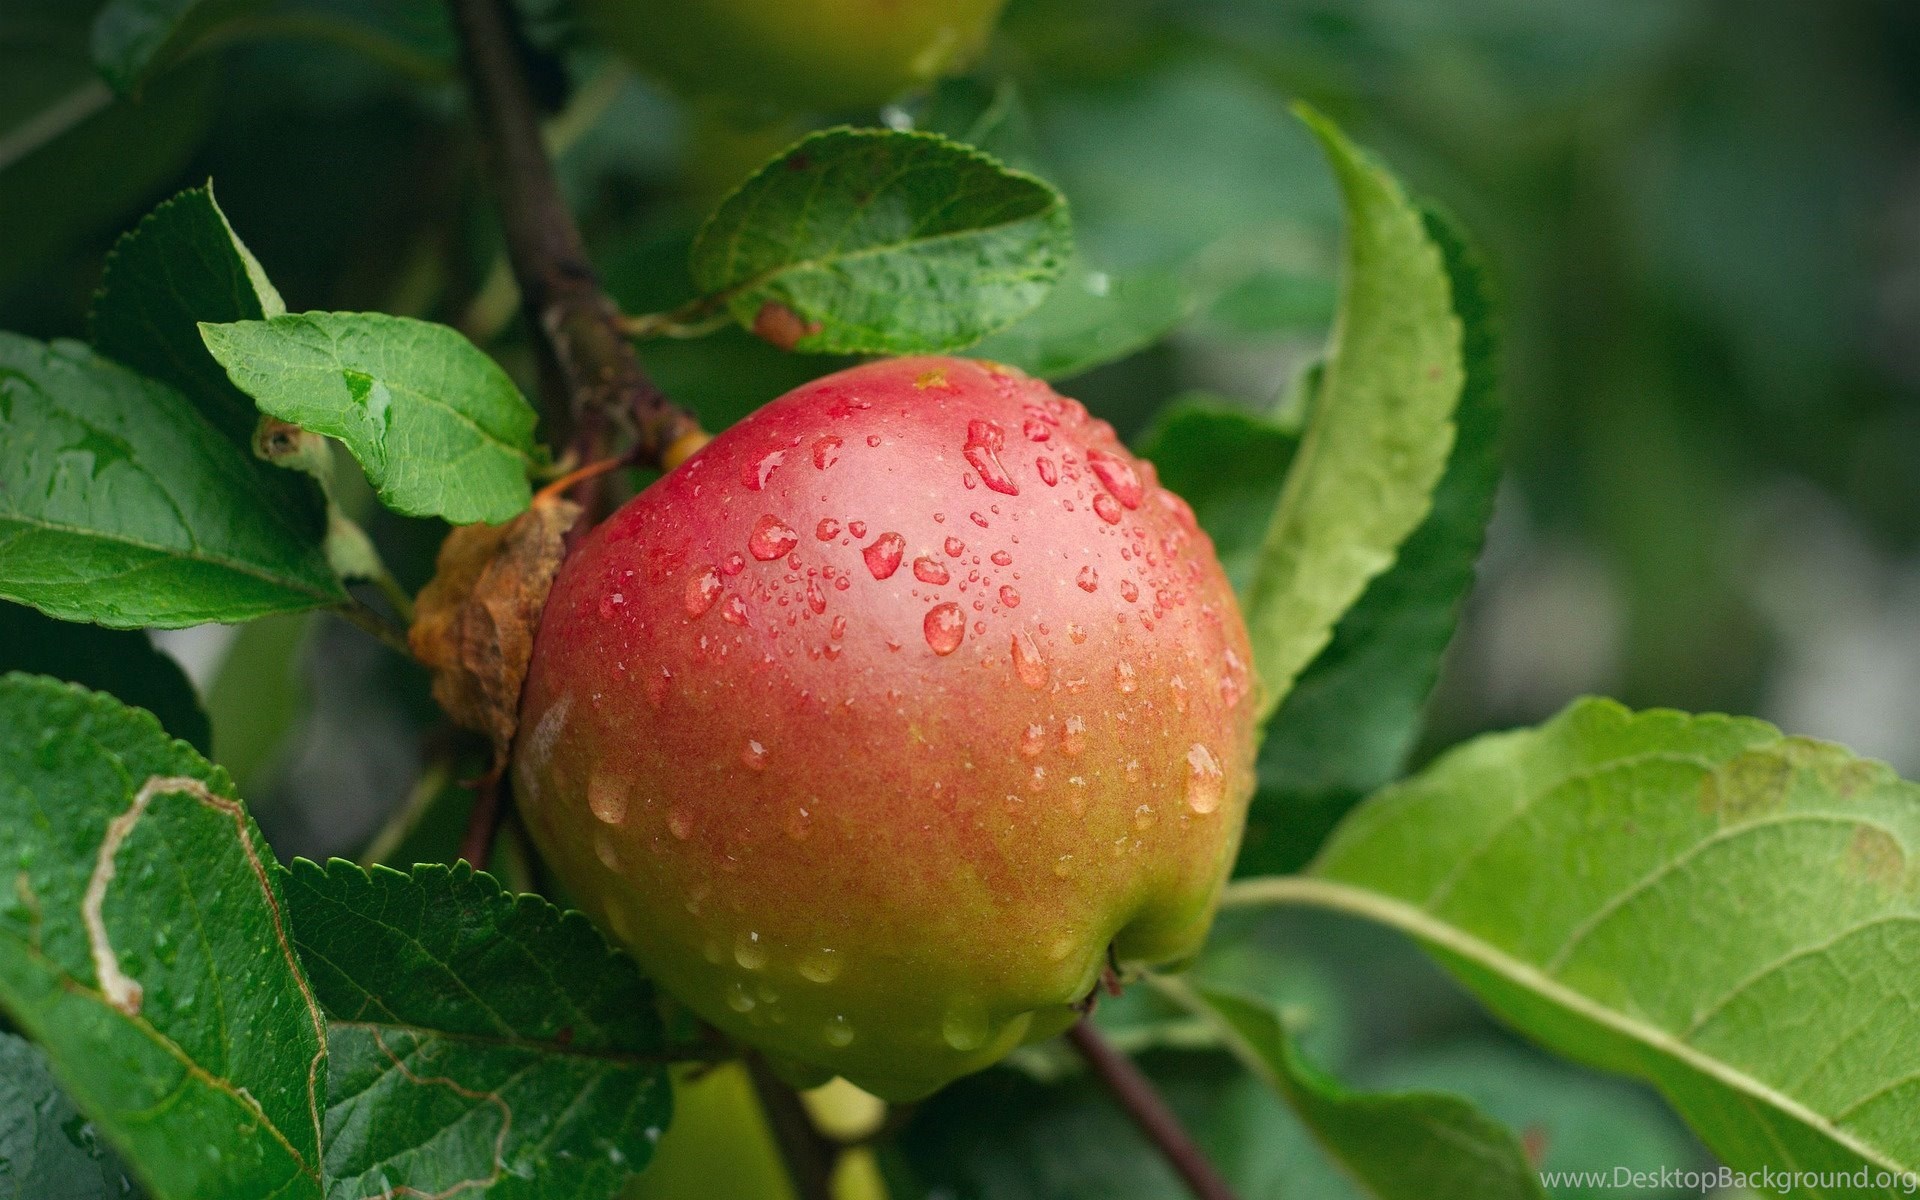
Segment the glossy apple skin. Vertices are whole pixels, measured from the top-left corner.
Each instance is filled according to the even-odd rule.
[[[664,987],[714,1024],[788,1062],[844,1077],[888,1099],[914,1098],[1067,1025],[1113,953],[1122,964],[1173,963],[1200,948],[1237,847],[1253,782],[1255,698],[1247,636],[1228,582],[1190,511],[1077,403],[1006,367],[949,358],[914,358],[860,366],[795,389],[720,436],[587,535],[563,566],[544,612],[523,697],[513,779],[530,831],[563,883]]]
[[[638,0],[583,0],[584,11],[602,38],[674,88],[689,95],[724,95],[765,107],[830,111],[877,106],[969,63],[985,42],[1006,0],[675,0],[672,4]]]

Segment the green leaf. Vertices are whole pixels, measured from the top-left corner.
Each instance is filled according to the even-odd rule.
[[[1036,376],[1052,379],[1067,377],[1146,349],[1186,321],[1198,306],[1202,292],[1183,274],[1169,269],[1142,268],[1116,274],[1096,270],[1078,257],[1070,259],[1060,281],[1030,315],[979,343],[972,351],[975,356],[1014,365]]]
[[[327,1015],[331,1071],[326,1155],[331,1197],[344,1200],[395,1187],[442,1195],[480,1183],[491,1200],[612,1198],[647,1162],[671,1112],[661,1028],[648,987],[631,961],[611,949],[583,915],[562,912],[538,896],[508,896],[491,877],[467,867],[418,866],[411,876],[336,860],[325,867],[297,859],[286,887],[299,949]]]
[[[1124,83],[1075,71],[1037,77],[1026,100],[1033,127],[995,119],[996,104],[959,105],[942,87],[924,118],[942,131],[1041,174],[1063,192],[1072,208],[1078,255],[1040,309],[973,351],[1053,379],[1073,375],[1147,348],[1228,293],[1243,299],[1250,281],[1286,280],[1292,292],[1284,315],[1267,302],[1261,315],[1269,331],[1283,315],[1289,333],[1323,330],[1332,314],[1332,255],[1337,247],[1338,201],[1312,135],[1290,120],[1272,85],[1242,61],[1170,48],[1129,64]],[[1031,147],[1045,147],[1045,158],[1037,161]]]
[[[322,530],[285,513],[261,478],[262,467],[213,430],[175,390],[122,368],[74,342],[46,344],[0,331],[0,483],[0,598],[26,603],[59,618],[115,626],[183,626],[335,604],[346,599],[320,548]]]
[[[0,1032],[0,1200],[127,1200],[133,1188],[117,1158],[103,1145],[96,1128],[79,1113],[57,1083],[43,1053],[25,1039]]]
[[[1321,905],[1379,921],[1410,933],[1508,1022],[1563,1055],[1651,1081],[1723,1160],[1738,1169],[1919,1169],[1920,988],[1910,967],[1920,953],[1915,853],[1920,844],[1920,788],[1834,745],[1785,736],[1761,721],[1660,711],[1633,714],[1608,701],[1582,701],[1539,729],[1480,738],[1448,754],[1416,778],[1379,794],[1349,816],[1314,867],[1314,877],[1249,880],[1231,889],[1232,902],[1289,901]]]
[[[88,320],[92,343],[99,352],[181,391],[198,405],[212,423],[238,445],[250,450],[259,414],[252,400],[233,386],[201,340],[197,322],[258,319],[283,313],[286,307],[258,263],[230,227],[209,185],[181,192],[162,204],[119,240],[110,256]]]
[[[49,676],[109,693],[128,704],[152,712],[170,734],[187,742],[204,756],[210,752],[212,730],[194,687],[173,658],[157,650],[144,632],[112,629],[51,619],[28,607],[0,602],[0,673],[15,671]]]
[[[1458,434],[1426,519],[1405,541],[1392,567],[1374,579],[1336,627],[1330,643],[1312,660],[1269,724],[1259,758],[1260,782],[1239,867],[1243,873],[1296,871],[1315,852],[1336,821],[1362,797],[1399,776],[1420,732],[1424,709],[1471,586],[1500,476],[1499,447],[1498,336],[1491,288],[1475,252],[1448,219],[1428,213],[1427,230],[1445,254],[1454,303],[1462,323],[1465,378],[1456,419]]]
[[[957,1081],[914,1108],[907,1124],[886,1147],[882,1160],[893,1197],[948,1197],[954,1200],[1168,1200],[1189,1195],[1160,1153],[1139,1132],[1103,1088],[1081,1070],[1056,1084],[1044,1084],[1001,1066]],[[1361,1194],[1317,1149],[1310,1134],[1274,1093],[1222,1054],[1161,1052],[1143,1054],[1138,1061],[1239,1196],[1358,1200]]]
[[[1298,444],[1294,434],[1266,417],[1204,397],[1188,397],[1171,402],[1136,441],[1136,451],[1153,462],[1162,483],[1189,502],[1237,592],[1244,595],[1257,568],[1264,537]]]
[[[1375,1060],[1364,1074],[1368,1087],[1379,1090],[1443,1091],[1465,1097],[1488,1115],[1515,1130],[1550,1194],[1582,1200],[1604,1200],[1623,1191],[1615,1182],[1617,1170],[1650,1178],[1664,1169],[1672,1173],[1710,1169],[1709,1157],[1654,1092],[1632,1081],[1608,1076],[1548,1056],[1543,1052],[1491,1032],[1396,1048]],[[1670,1187],[1651,1186],[1628,1194],[1672,1200],[1698,1200],[1700,1187],[1685,1188],[1669,1174]]]
[[[361,464],[383,503],[408,516],[440,516],[455,524],[504,521],[527,508],[531,494],[527,476],[533,462],[535,414],[502,368],[454,329],[428,322],[379,313],[313,313],[200,325],[204,343],[235,385],[253,397],[263,411],[303,428],[340,440]]]
[[[212,61],[198,63],[151,87],[138,104],[121,102],[91,64],[87,45],[94,5],[66,0],[7,0],[0,12],[0,152],[0,287],[17,296],[32,271],[80,255],[92,259],[95,239],[118,229],[178,176],[213,118],[220,72]],[[42,314],[62,326],[69,324],[70,287],[48,288],[52,276],[40,276],[28,293],[37,305],[53,302],[61,315]]]
[[[44,1049],[66,1091],[118,1148],[158,1200],[319,1200],[320,1103],[326,1065],[322,1016],[302,977],[288,931],[274,861],[223,773],[165,734],[151,716],[67,684],[17,674],[0,678],[0,864],[9,879],[0,899],[0,1007]]]
[[[1271,715],[1370,581],[1389,567],[1404,540],[1426,516],[1454,440],[1453,415],[1463,380],[1460,322],[1453,309],[1445,261],[1421,217],[1398,183],[1321,116],[1303,108],[1300,115],[1319,136],[1344,192],[1348,220],[1347,261],[1341,304],[1319,394],[1276,509],[1245,606],[1258,671],[1264,685],[1263,715]]]
[[[96,67],[121,94],[136,92],[149,79],[170,64],[204,32],[231,15],[259,5],[262,0],[110,0],[95,16],[91,39],[92,56]]]
[[[776,315],[793,331],[793,349],[834,353],[911,353],[961,349],[1024,315],[1041,302],[1071,252],[1070,226],[1063,197],[1044,182],[943,137],[929,134],[840,128],[812,134],[762,168],[722,203],[695,239],[690,266],[696,288],[723,297],[734,316],[750,329]]]
[[[1321,1143],[1373,1195],[1384,1200],[1446,1200],[1490,1200],[1497,1197],[1542,1197],[1541,1186],[1512,1132],[1459,1097],[1435,1093],[1367,1094],[1350,1091],[1301,1057],[1280,1017],[1271,1006],[1229,991],[1209,989],[1192,993],[1195,1002],[1213,1014],[1225,1027],[1238,1057],[1284,1097]]]

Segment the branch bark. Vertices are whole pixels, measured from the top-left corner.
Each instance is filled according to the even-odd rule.
[[[1109,1043],[1085,1017],[1070,1028],[1066,1036],[1107,1090],[1182,1179],[1196,1200],[1236,1200],[1233,1192],[1172,1111],[1149,1078],[1128,1057]]]
[[[462,51],[462,63],[481,133],[485,169],[500,215],[510,264],[521,293],[523,308],[546,352],[549,376],[562,396],[549,396],[548,417],[558,436],[568,438],[582,464],[608,457],[618,431],[634,438],[633,460],[659,466],[678,441],[701,433],[696,419],[670,402],[646,374],[623,331],[619,309],[604,292],[585,251],[583,239],[561,193],[541,135],[539,117],[526,74],[522,39],[505,0],[449,0]],[[598,486],[588,482],[587,508]]]

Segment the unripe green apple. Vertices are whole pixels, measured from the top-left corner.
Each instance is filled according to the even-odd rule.
[[[588,18],[606,40],[678,90],[693,95],[721,95],[764,107],[833,110],[874,106],[932,82],[969,61],[984,43],[1005,0],[675,0],[671,4],[638,0],[582,0]]]
[[[708,1021],[790,1064],[838,1074],[888,1099],[914,1098],[1069,1024],[1111,957],[1124,966],[1180,961],[1200,948],[1238,844],[1253,778],[1255,706],[1247,635],[1229,585],[1191,510],[1077,403],[1007,367],[951,358],[912,358],[860,366],[799,387],[726,432],[585,536],[560,570],[543,615],[523,696],[513,776],[529,828],[561,880],[662,985]]]

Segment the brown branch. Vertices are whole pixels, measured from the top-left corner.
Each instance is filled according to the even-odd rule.
[[[1232,1190],[1178,1119],[1150,1079],[1129,1058],[1106,1040],[1086,1017],[1071,1026],[1066,1037],[1112,1096],[1181,1178],[1196,1200],[1235,1200]]]
[[[464,859],[477,871],[487,871],[493,845],[504,815],[503,791],[506,786],[504,763],[499,760],[482,776],[472,782],[475,796],[459,850],[459,858]]]
[[[751,1053],[745,1058],[748,1072],[799,1200],[833,1200],[832,1177],[840,1147],[818,1130],[798,1093],[774,1074],[760,1055]]]
[[[485,168],[499,211],[509,259],[526,314],[546,352],[543,375],[549,381],[547,415],[557,437],[569,439],[581,463],[607,458],[619,432],[634,439],[633,460],[659,466],[670,447],[700,429],[696,419],[670,402],[644,372],[622,328],[622,315],[600,286],[577,225],[566,206],[544,144],[524,59],[524,43],[505,0],[448,0],[461,43],[462,61],[482,137]],[[601,489],[595,483],[582,500],[587,504]]]

